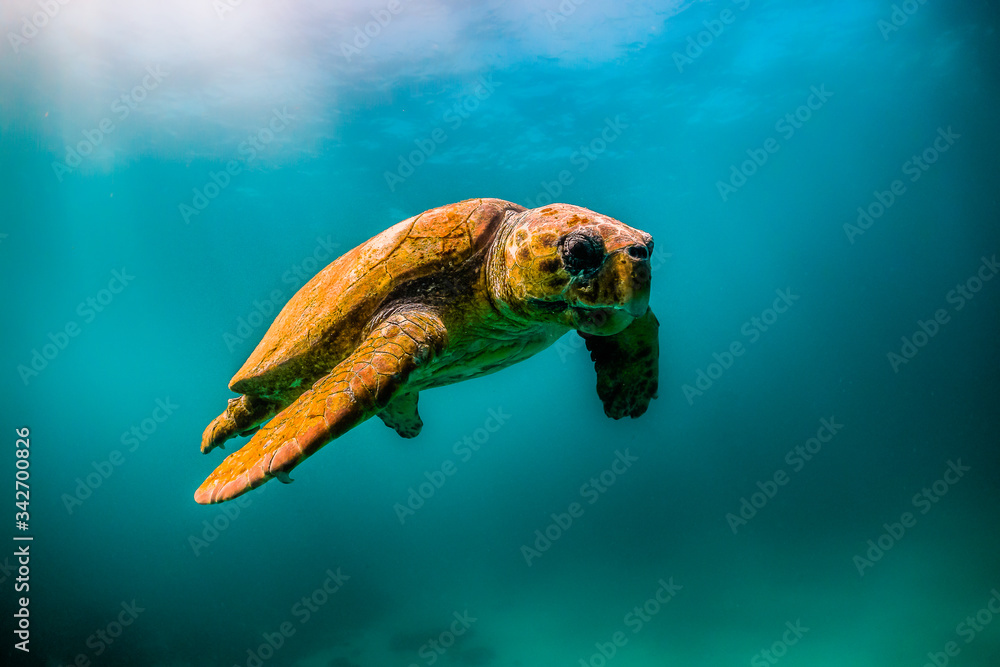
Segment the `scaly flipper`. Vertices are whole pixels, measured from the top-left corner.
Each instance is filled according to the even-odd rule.
[[[236,435],[247,435],[259,428],[260,423],[275,415],[276,407],[274,403],[265,399],[250,395],[243,395],[236,398],[229,399],[226,410],[212,421],[204,431],[201,448],[202,453],[207,453],[216,447],[223,447],[223,443]]]
[[[263,427],[245,446],[227,457],[196,491],[195,500],[203,505],[232,499],[276,477],[288,482],[288,472],[324,445],[385,408],[416,367],[440,351],[446,343],[447,335],[443,324],[437,315],[429,311],[412,309],[395,313],[379,324],[357,349]]]
[[[658,360],[659,350],[657,333],[659,324],[651,310],[647,309],[646,313],[635,320],[620,333],[609,336],[581,334],[594,362],[597,373],[597,392],[604,405],[605,413],[616,420],[626,416],[638,417],[646,411],[651,400],[656,397],[658,378]]]
[[[421,431],[423,423],[417,411],[418,392],[414,392],[398,393],[378,415],[385,424],[396,431],[401,437],[408,438],[416,437]]]

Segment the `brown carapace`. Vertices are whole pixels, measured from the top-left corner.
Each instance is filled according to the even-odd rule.
[[[288,472],[324,445],[375,414],[405,438],[417,436],[422,425],[417,409],[418,391],[491,373],[533,356],[573,329],[584,338],[597,370],[597,391],[607,414],[614,418],[641,416],[656,395],[658,368],[657,321],[649,307],[652,236],[608,217],[574,205],[554,204],[530,210],[500,199],[472,199],[427,211],[395,225],[338,258],[305,284],[285,305],[247,361],[228,386],[240,395],[205,429],[201,447],[205,454],[235,435],[255,434],[249,442],[226,458],[194,494],[199,504],[228,501],[274,478],[289,482]]]

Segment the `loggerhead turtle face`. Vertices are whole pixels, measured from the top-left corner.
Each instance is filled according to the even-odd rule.
[[[651,235],[584,208],[566,204],[554,204],[524,212],[518,216],[505,244],[506,298],[509,306],[535,320],[558,322],[588,334],[611,335],[618,333],[647,311],[650,289],[650,257],[654,246]]]

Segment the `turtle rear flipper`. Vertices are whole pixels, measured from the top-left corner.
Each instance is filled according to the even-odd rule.
[[[403,386],[412,370],[444,348],[447,335],[439,316],[427,311],[414,309],[395,313],[380,324],[357,349],[257,432],[247,444],[227,457],[196,491],[195,500],[203,505],[232,499],[276,477],[286,481],[288,472],[327,443],[384,409]]]
[[[202,453],[207,453],[216,447],[224,447],[223,443],[238,434],[242,436],[248,435],[259,429],[261,423],[275,414],[277,410],[275,403],[266,399],[248,394],[229,399],[226,410],[212,421],[204,431],[201,448]]]
[[[651,400],[656,397],[658,381],[658,322],[650,308],[618,334],[607,336],[579,334],[584,338],[597,372],[597,392],[604,405],[605,413],[616,420],[626,416],[638,417],[646,411]]]

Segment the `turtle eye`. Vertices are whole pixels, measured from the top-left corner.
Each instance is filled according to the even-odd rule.
[[[596,271],[604,261],[605,251],[603,240],[601,236],[587,231],[574,231],[562,238],[560,250],[566,270],[572,275],[584,275]]]

